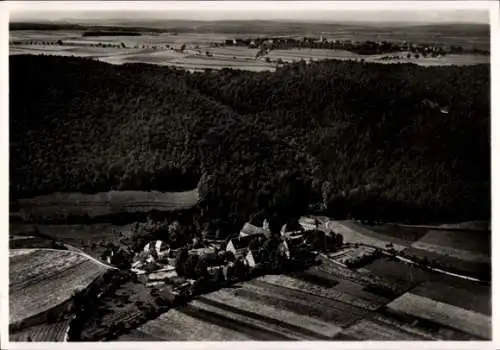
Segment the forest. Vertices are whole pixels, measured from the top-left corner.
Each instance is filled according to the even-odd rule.
[[[211,227],[233,229],[249,219],[267,215],[281,222],[297,214],[317,212],[341,219],[351,217],[372,220],[410,222],[490,220],[490,73],[488,65],[461,67],[421,67],[411,64],[382,64],[332,60],[310,63],[301,62],[286,65],[274,72],[251,72],[226,69],[193,73],[179,69],[142,64],[112,65],[84,58],[40,56],[10,56],[10,190],[12,199],[60,191],[100,192],[112,189],[176,191],[197,187],[202,197],[200,216]]]

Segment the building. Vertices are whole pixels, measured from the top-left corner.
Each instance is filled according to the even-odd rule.
[[[247,249],[251,241],[255,239],[260,238],[264,240],[267,238],[264,234],[256,233],[257,234],[249,235],[245,236],[231,239],[228,243],[226,247],[226,251],[231,252],[236,256],[236,257],[245,255]]]
[[[268,228],[268,224],[267,224],[267,228],[263,227],[259,227],[251,224],[249,223],[245,223],[245,224],[241,230],[239,236],[242,237],[257,235],[263,235],[267,237],[270,237],[271,233]],[[267,223],[266,219],[263,224]]]
[[[303,244],[304,240],[304,238],[302,234],[298,234],[300,235],[290,235],[285,237],[281,242],[279,246],[280,253],[288,259],[293,259],[296,254],[300,249]]]
[[[313,230],[318,229],[319,225],[319,221],[316,219],[306,217],[302,217],[299,219],[299,223],[304,229],[305,230]]]
[[[253,268],[257,267],[263,263],[264,258],[264,254],[263,250],[259,249],[260,250],[249,250],[245,257],[246,262],[249,267]]]
[[[145,252],[149,252],[154,259],[160,259],[168,256],[170,252],[170,248],[166,242],[160,240],[156,240],[148,243],[145,245],[144,250]]]
[[[203,256],[215,253],[215,247],[203,247],[201,248],[197,248],[189,250],[189,254],[195,254],[199,256]]]
[[[269,232],[269,223],[267,219],[264,219],[263,224],[262,226],[264,230],[268,230]]]
[[[281,229],[280,232],[281,236],[286,236],[293,235],[302,234],[303,229],[301,228],[294,228],[293,225],[288,224],[284,224]]]

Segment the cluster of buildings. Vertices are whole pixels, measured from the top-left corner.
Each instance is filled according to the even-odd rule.
[[[261,226],[247,223],[243,226],[237,237],[232,238],[221,244],[213,243],[205,247],[189,250],[189,255],[195,254],[204,259],[207,264],[207,275],[205,281],[211,281],[215,283],[228,282],[239,278],[237,269],[242,267],[246,274],[265,266],[266,258],[269,253],[263,248],[264,244],[272,235],[270,230],[268,221],[264,220]],[[156,240],[146,244],[141,252],[136,253],[130,270],[135,273],[140,281],[150,288],[165,290],[172,295],[191,295],[199,282],[198,280],[178,276],[175,266],[175,258],[178,252],[170,248],[166,241]],[[320,224],[318,220],[304,217],[298,220],[298,224],[293,227],[285,224],[281,227],[277,252],[281,258],[291,261],[302,258],[299,253],[309,249],[305,234],[309,230],[317,229]]]

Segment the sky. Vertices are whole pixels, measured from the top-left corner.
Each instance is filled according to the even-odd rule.
[[[123,19],[160,20],[164,19],[199,20],[223,20],[227,19],[236,20],[278,20],[332,22],[395,22],[418,23],[489,23],[489,14],[487,9],[480,9],[476,6],[464,4],[460,10],[455,1],[440,2],[424,1],[425,5],[406,2],[385,2],[362,4],[362,2],[300,2],[254,1],[236,2],[230,1],[208,2],[167,2],[153,1],[148,3],[111,1],[91,2],[74,2],[68,3],[60,1],[57,2],[31,2],[27,4],[20,2],[13,2],[10,13],[11,21],[43,21],[47,20],[100,21]],[[63,7],[67,11],[60,11]]]

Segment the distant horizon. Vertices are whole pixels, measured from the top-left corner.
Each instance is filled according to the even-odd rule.
[[[415,3],[395,2],[370,3],[370,5],[353,7],[354,3],[348,3],[349,7],[343,2],[282,2],[268,1],[254,2],[250,1],[234,2],[230,1],[218,2],[175,2],[150,1],[146,4],[132,1],[128,3],[117,1],[96,1],[87,3],[75,2],[45,2],[39,5],[33,1],[28,5],[18,2],[11,3],[10,22],[59,22],[63,21],[80,22],[112,22],[171,21],[175,20],[213,22],[228,21],[247,21],[254,20],[288,22],[340,23],[395,24],[489,24],[489,9],[471,4],[456,8],[449,3],[426,1],[425,8]]]

